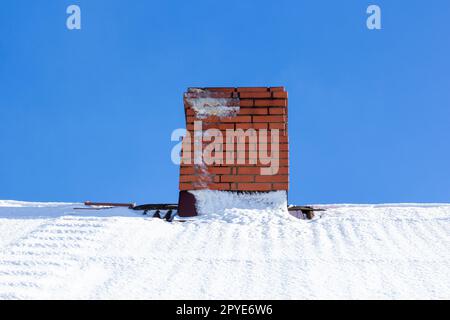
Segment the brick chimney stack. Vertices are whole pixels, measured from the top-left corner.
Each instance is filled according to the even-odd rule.
[[[182,162],[180,168],[180,179],[179,216],[196,216],[195,197],[188,191],[197,190],[218,190],[226,192],[264,192],[289,190],[289,157],[287,109],[288,95],[283,87],[231,87],[229,88],[189,88],[184,95],[184,102],[186,122],[186,135],[183,140],[182,151]]]

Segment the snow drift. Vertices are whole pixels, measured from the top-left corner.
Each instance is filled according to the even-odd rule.
[[[295,219],[288,214],[287,205],[287,196],[285,191],[275,191],[264,193],[240,193],[209,190],[198,190],[194,191],[188,191],[195,196],[196,200],[197,211],[201,220],[218,220],[226,222],[232,222],[245,224],[252,223],[267,223],[271,221],[275,221],[290,219]]]
[[[81,204],[32,203],[0,201],[0,299],[271,299],[335,299],[339,298],[362,299],[450,299],[450,205],[331,205],[313,221],[295,219],[286,212],[285,202],[275,194],[270,199],[252,198],[217,198],[214,192],[197,194],[203,215],[194,221],[169,223],[145,217],[123,208],[89,212],[72,210]]]

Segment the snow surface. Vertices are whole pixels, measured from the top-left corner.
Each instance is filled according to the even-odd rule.
[[[162,220],[144,217],[131,210],[121,208],[97,211],[73,210],[82,204],[32,203],[0,200],[0,299],[276,299],[335,299],[339,298],[362,299],[450,299],[450,205],[435,204],[429,205],[411,204],[389,205],[330,205],[313,220],[299,220],[287,214],[284,194],[271,194],[268,198],[239,196],[221,197],[214,192],[196,194],[202,215],[194,221],[168,223]]]

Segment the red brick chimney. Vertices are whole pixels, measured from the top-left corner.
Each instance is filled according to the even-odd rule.
[[[179,215],[183,217],[196,215],[195,198],[189,191],[196,190],[217,190],[233,192],[265,192],[289,189],[289,152],[287,124],[287,93],[283,87],[240,87],[238,88],[189,88],[184,95],[184,102],[186,121],[186,135],[183,139],[182,150],[182,160],[180,168],[180,180]]]

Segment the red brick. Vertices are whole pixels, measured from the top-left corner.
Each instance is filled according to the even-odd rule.
[[[233,191],[237,191],[238,190],[237,187],[237,183],[230,183],[230,190]]]
[[[254,108],[240,108],[239,114],[242,115],[268,115],[268,109],[266,108],[258,108],[252,107]]]
[[[239,92],[265,92],[269,91],[269,88],[265,87],[238,87],[237,90]]]
[[[277,108],[271,107],[273,108],[268,108],[270,114],[273,115],[285,115],[286,113],[286,108]]]
[[[221,177],[221,182],[253,182],[255,178],[254,176],[250,175],[224,175],[222,176]]]
[[[251,98],[258,99],[271,98],[271,92],[267,91],[265,92],[240,92],[240,98],[243,99],[247,98],[248,99],[253,99]]]
[[[274,183],[272,186],[272,190],[289,190],[289,184],[287,183]]]
[[[286,107],[287,105],[287,100],[283,99],[256,99],[254,103],[254,106],[259,107]]]
[[[238,185],[237,189],[241,191],[268,191],[272,190],[272,186],[271,183],[238,183]]]
[[[232,168],[228,167],[210,167],[206,170],[210,173],[215,174],[230,174]]]
[[[197,176],[193,175],[181,175],[180,178],[180,182],[195,182],[198,178]]]
[[[288,98],[288,94],[287,92],[279,91],[274,91],[276,92],[272,92],[272,96],[273,98],[286,99]]]
[[[255,182],[274,182],[287,183],[289,179],[288,175],[270,175],[262,176],[264,175],[259,175],[255,177]]]
[[[285,121],[285,117],[283,116],[252,116],[253,122],[265,122],[272,123],[279,122],[284,123]]]
[[[195,173],[194,167],[186,167],[182,166],[181,168],[180,166],[180,175],[191,175]]]
[[[218,129],[224,131],[222,130],[235,129],[236,125],[232,123],[222,123],[218,125],[217,128]]]
[[[190,183],[180,183],[179,185],[179,189],[182,190],[192,190],[193,188],[192,184]]]
[[[244,129],[242,130],[251,129],[268,129],[268,124],[266,123],[239,123],[235,125],[236,129]]]
[[[271,129],[275,129],[284,130],[286,125],[285,123],[269,123],[269,128]]]
[[[281,91],[285,91],[285,87],[281,86],[277,87],[270,87],[270,91],[277,92]]]
[[[231,189],[229,183],[213,183],[208,185],[208,189],[213,190],[222,190],[226,191]]]
[[[254,105],[254,100],[252,99],[241,99],[239,100],[240,106],[241,107],[253,107]]]
[[[210,123],[220,123],[221,121],[220,117],[216,116],[209,116],[201,119],[197,119],[195,120],[199,120],[205,123],[209,122]]]

